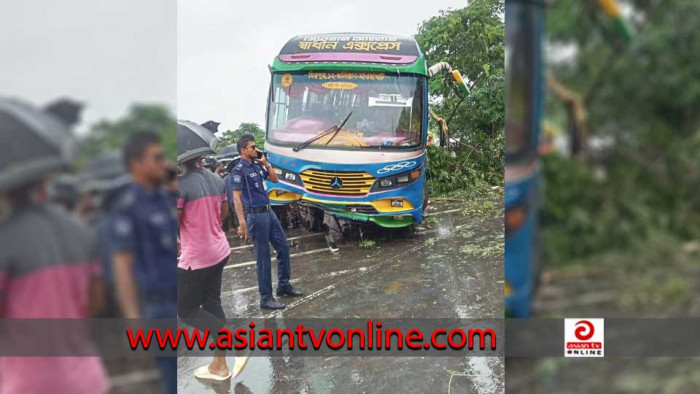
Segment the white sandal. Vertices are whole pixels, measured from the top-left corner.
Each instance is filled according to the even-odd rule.
[[[249,360],[249,356],[236,356],[233,368],[232,369],[232,378],[236,378],[243,370],[247,364]]]
[[[222,376],[214,374],[209,371],[209,365],[205,365],[196,369],[194,372],[194,376],[199,379],[202,379],[218,381],[223,381],[227,380],[231,378],[231,373],[230,370],[227,376]]]

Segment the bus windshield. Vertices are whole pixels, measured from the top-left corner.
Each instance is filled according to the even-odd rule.
[[[273,77],[269,101],[267,137],[272,144],[287,146],[295,146],[339,124],[350,114],[349,118],[339,133],[331,133],[312,142],[308,148],[357,149],[407,149],[419,147],[422,142],[425,78],[417,76],[380,73],[332,71],[324,72],[307,71],[291,73],[275,73]]]

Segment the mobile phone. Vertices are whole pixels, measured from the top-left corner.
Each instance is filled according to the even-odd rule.
[[[257,159],[262,159],[262,158],[264,154],[262,151],[256,149]]]

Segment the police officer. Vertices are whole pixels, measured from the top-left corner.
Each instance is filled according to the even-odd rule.
[[[265,309],[282,309],[287,306],[275,300],[272,294],[270,242],[277,252],[278,268],[278,285],[276,293],[279,296],[303,296],[302,292],[296,289],[289,283],[290,277],[290,262],[289,249],[285,233],[277,217],[271,209],[269,200],[264,187],[265,178],[274,183],[280,181],[264,155],[258,155],[253,135],[244,135],[237,141],[237,148],[241,156],[240,163],[235,166],[230,176],[233,187],[234,204],[239,223],[238,234],[245,239],[250,235],[253,239],[257,260],[257,275],[260,297],[260,308]]]
[[[111,212],[110,227],[113,272],[117,299],[125,318],[177,318],[177,221],[172,199],[162,187],[166,171],[165,155],[158,136],[152,132],[145,131],[133,134],[124,148],[124,162],[131,175],[132,180],[119,195]],[[177,390],[177,359],[173,357],[159,357],[155,361],[161,373],[164,392],[174,394]]]

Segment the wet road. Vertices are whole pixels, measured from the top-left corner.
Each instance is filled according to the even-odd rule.
[[[289,305],[280,315],[293,318],[448,318],[503,317],[503,211],[499,208],[478,216],[467,214],[463,206],[443,203],[429,207],[427,225],[412,235],[398,237],[383,231],[372,237],[370,242],[343,244],[339,253],[330,253],[322,235],[293,231],[288,234],[292,253],[292,283],[305,292],[305,297],[281,300]],[[262,393],[303,392],[308,393],[393,392],[503,393],[503,360],[497,358],[396,357],[254,357],[239,377],[227,383],[203,383],[192,376],[194,369],[209,361],[204,358],[179,358],[178,392],[187,393]],[[222,299],[227,316],[233,318],[264,318],[280,312],[260,311],[253,250],[232,238],[232,257],[223,274]]]
[[[697,263],[700,252],[694,242],[677,243],[667,238],[653,239],[645,240],[644,245],[594,255],[570,265],[554,265],[543,272],[540,287],[533,302],[537,318],[552,318],[588,316],[610,318],[684,318],[700,316],[700,267]],[[518,393],[545,393],[574,394],[589,393],[680,394],[700,392],[700,358],[684,357],[606,357],[602,359],[540,358],[510,358],[506,360],[507,390]],[[681,289],[687,284],[687,291],[668,291],[669,284]]]

